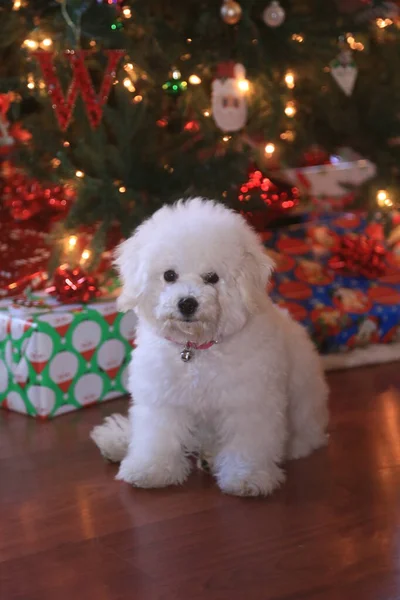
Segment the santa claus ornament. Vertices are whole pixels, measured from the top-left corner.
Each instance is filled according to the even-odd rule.
[[[247,105],[246,94],[249,84],[245,77],[245,70],[243,66],[230,61],[218,64],[216,77],[212,84],[212,112],[215,123],[223,132],[233,132],[238,131],[245,126],[247,118]]]

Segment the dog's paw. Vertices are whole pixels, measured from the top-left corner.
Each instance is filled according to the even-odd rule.
[[[174,485],[182,484],[188,476],[190,471],[190,464],[188,460],[184,458],[174,463],[169,463],[162,461],[148,462],[144,463],[127,457],[121,463],[116,479],[123,481],[140,488],[159,488]]]
[[[251,471],[247,474],[227,473],[222,472],[217,477],[219,487],[224,493],[239,496],[265,496],[269,495],[285,481],[285,472],[277,466],[274,465],[267,470],[259,470]]]
[[[287,453],[287,459],[292,460],[303,458],[308,456],[315,450],[326,445],[328,442],[328,435],[322,432],[320,434],[310,438],[306,437],[296,436],[292,439],[289,442]]]

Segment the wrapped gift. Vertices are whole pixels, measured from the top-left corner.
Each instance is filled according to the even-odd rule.
[[[127,392],[127,368],[131,351],[134,346],[135,327],[136,321],[133,312],[122,314],[117,312],[115,301],[100,301],[87,304],[63,305],[45,295],[37,296],[26,305],[18,305],[8,300],[3,300],[0,305],[0,407],[42,418],[52,417],[90,405],[123,395]]]
[[[371,161],[364,159],[345,161],[339,159],[329,162],[331,163],[284,170],[284,175],[290,183],[299,186],[300,190],[310,198],[314,207],[323,211],[344,210],[351,205],[354,200],[354,190],[375,176],[376,172],[376,167]]]
[[[345,272],[331,268],[332,259],[346,234],[363,234],[370,229],[365,216],[351,213],[325,217],[316,222],[309,222],[270,232],[268,240],[264,235],[265,244],[273,250],[276,257],[277,268],[270,287],[271,294],[276,303],[287,310],[307,327],[321,353],[341,352],[374,344],[400,341],[400,255],[388,252],[383,271],[377,275],[367,276],[354,272]]]

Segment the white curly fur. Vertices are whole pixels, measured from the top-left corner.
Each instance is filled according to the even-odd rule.
[[[133,353],[130,368],[129,388],[133,398],[128,421],[114,415],[93,431],[92,436],[104,456],[115,461],[122,460],[117,478],[139,487],[160,487],[184,482],[190,471],[189,453],[198,452],[211,457],[211,468],[222,491],[238,495],[268,495],[284,481],[282,464],[286,458],[302,458],[326,442],[325,431],[328,419],[327,400],[328,393],[319,358],[303,327],[273,305],[265,290],[273,265],[257,236],[239,215],[214,202],[196,198],[161,208],[119,247],[116,261],[124,284],[118,306],[123,310],[134,309],[138,316],[137,347]],[[192,322],[184,321],[177,307],[178,300],[187,296],[195,297],[200,305]],[[188,340],[200,344],[217,339],[219,343],[206,350],[197,350],[193,359],[185,364],[180,357],[180,351]],[[174,283],[166,283],[162,274],[170,268],[176,271],[179,279]],[[216,272],[220,280],[214,285],[203,283],[202,274]]]

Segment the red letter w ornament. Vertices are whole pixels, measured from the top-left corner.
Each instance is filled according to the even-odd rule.
[[[72,69],[72,80],[65,97],[53,62],[54,54],[46,51],[31,52],[39,62],[50,99],[61,129],[64,131],[69,127],[79,90],[84,102],[91,127],[96,128],[100,124],[104,105],[107,101],[116,72],[117,65],[124,52],[123,50],[105,50],[108,60],[100,91],[97,96],[84,61],[85,57],[90,51],[81,51],[67,50],[64,54]]]

